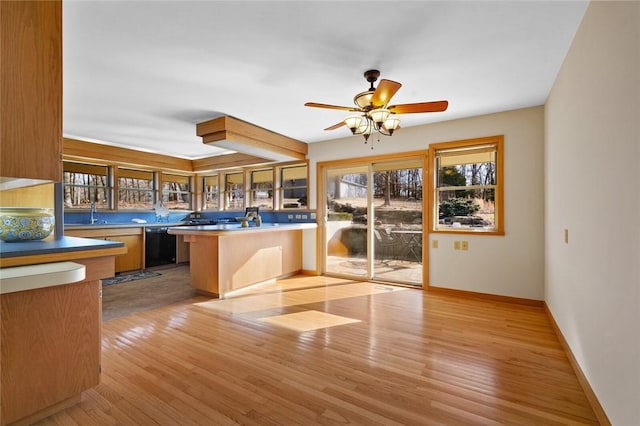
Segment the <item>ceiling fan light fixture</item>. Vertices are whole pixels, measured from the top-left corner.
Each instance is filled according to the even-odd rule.
[[[382,108],[378,108],[372,110],[368,113],[369,117],[375,122],[378,128],[382,126],[390,115],[390,111],[388,109]]]
[[[365,70],[364,77],[371,84],[368,90],[358,93],[353,99],[355,107],[307,102],[304,106],[340,110],[359,113],[349,115],[336,124],[324,130],[334,130],[346,125],[351,131],[353,135],[359,134],[363,135],[366,144],[371,134],[377,134],[376,139],[380,142],[380,135],[387,136],[392,136],[399,127],[400,119],[396,118],[395,114],[421,113],[441,112],[447,110],[448,104],[447,100],[406,104],[390,104],[390,100],[401,87],[401,83],[383,78],[375,88],[374,84],[380,75],[380,70]]]
[[[371,100],[373,96],[374,92],[374,91],[370,90],[368,91],[362,92],[358,94],[354,97],[354,101],[355,105],[362,109],[366,109],[370,108],[371,104]]]
[[[368,136],[372,133],[373,129],[373,124],[370,119],[369,119],[365,117],[362,121],[357,130],[356,134],[360,134],[364,135],[365,139],[368,139]]]
[[[353,114],[346,117],[343,121],[347,127],[351,130],[354,135],[357,131],[360,126],[363,119],[362,115]]]
[[[389,135],[392,135],[394,131],[398,128],[401,120],[395,117],[391,116],[385,120],[383,125],[386,130],[388,131]]]

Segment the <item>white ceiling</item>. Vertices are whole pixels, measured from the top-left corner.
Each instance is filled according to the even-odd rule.
[[[400,115],[403,127],[543,104],[548,94],[588,3],[584,1],[443,2],[429,1],[390,2],[260,1],[63,1],[64,78],[64,136],[193,159],[229,152],[204,145],[195,134],[195,124],[222,115],[230,115],[282,134],[310,143],[349,135],[345,127],[329,132],[322,129],[341,121],[345,112],[304,107],[306,101],[351,106],[353,95],[368,88],[362,72],[372,68],[380,69],[381,77],[403,83],[391,104],[449,100],[449,109],[443,113]]]

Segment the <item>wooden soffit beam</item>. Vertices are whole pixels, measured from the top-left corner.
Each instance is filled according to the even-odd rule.
[[[184,172],[192,172],[193,169],[192,160],[184,159],[158,154],[101,144],[83,141],[69,138],[63,138],[63,159],[68,160],[97,161],[100,163],[111,163],[121,165],[127,165],[146,168],[156,168],[164,170]]]
[[[196,134],[202,138],[204,144],[210,144],[215,146],[266,159],[279,162],[305,159],[308,152],[308,147],[306,143],[297,140],[254,125],[231,116],[223,116],[197,124]]]
[[[241,153],[233,153],[231,154],[227,154],[192,160],[193,166],[193,171],[197,173],[233,168],[253,166],[273,163],[273,161]]]

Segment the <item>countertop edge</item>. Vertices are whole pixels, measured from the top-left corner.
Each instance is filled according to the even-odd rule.
[[[110,256],[124,254],[128,251],[123,243],[118,241],[113,241],[97,240],[88,238],[72,237],[63,237],[55,239],[38,241],[8,243],[4,242],[0,243],[0,267],[5,267],[18,266],[39,263],[44,263],[103,256]]]
[[[244,228],[236,225],[232,227],[228,225],[212,225],[172,227],[168,229],[169,234],[182,235],[241,235],[247,233],[269,232],[302,230],[309,229],[317,229],[317,223],[287,223],[285,224],[264,224],[261,226],[252,226]]]

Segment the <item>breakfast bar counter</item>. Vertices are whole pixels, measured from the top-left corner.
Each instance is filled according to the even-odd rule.
[[[292,275],[302,270],[302,232],[306,229],[313,229],[318,226],[314,223],[295,223],[291,224],[263,223],[262,226],[241,227],[240,224],[228,224],[174,227],[168,229],[169,234],[184,235],[184,241],[190,244],[190,261],[191,285],[202,294],[222,298],[234,291],[271,280]]]

